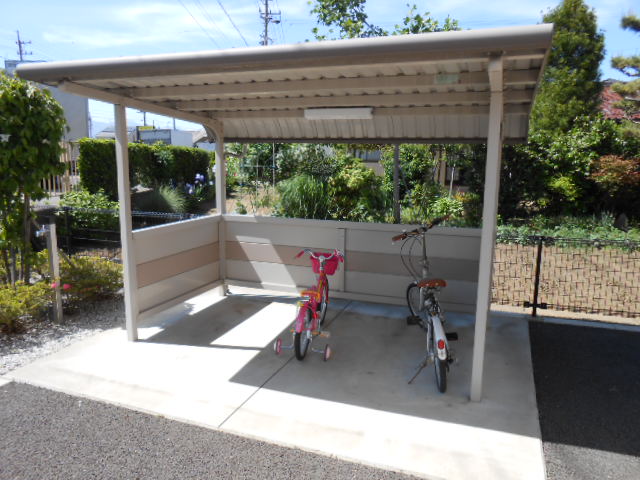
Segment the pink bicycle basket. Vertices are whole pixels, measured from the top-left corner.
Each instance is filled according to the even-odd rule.
[[[333,275],[336,271],[338,267],[340,260],[339,256],[336,256],[324,262],[324,270],[326,275]],[[320,261],[312,257],[311,258],[313,272],[317,274],[320,273]],[[328,253],[318,252],[314,252],[314,256],[320,256],[329,257],[333,254]]]

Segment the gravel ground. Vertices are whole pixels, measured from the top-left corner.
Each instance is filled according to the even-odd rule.
[[[122,297],[112,299],[85,305],[82,310],[73,314],[64,316],[63,322],[59,324],[49,321],[43,321],[29,324],[26,332],[17,334],[7,335],[0,332],[0,376],[42,357],[58,351],[74,342],[86,337],[105,330],[124,325],[124,305]]]
[[[547,475],[548,480],[600,480],[605,479],[634,480],[640,477],[640,332],[636,332],[540,323],[529,323],[536,390]]]
[[[372,480],[410,479],[415,477],[362,465],[181,423],[93,401],[21,384],[10,383],[0,388],[0,423],[2,430],[0,437],[0,478],[16,480],[37,479],[151,479],[155,480],[174,479],[355,479]]]

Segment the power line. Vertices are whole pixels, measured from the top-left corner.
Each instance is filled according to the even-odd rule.
[[[231,23],[243,40],[246,46],[250,46],[249,45],[245,38],[240,31],[236,24],[235,24],[223,5],[220,0],[217,0],[217,2],[220,6]]]
[[[221,48],[215,40],[204,28],[183,2],[181,1],[183,0],[178,0],[178,1],[202,30],[216,46],[217,48]]]
[[[218,24],[214,19],[209,13],[204,6],[200,1],[201,0],[195,0],[196,4],[203,14],[208,22],[217,29],[217,33],[219,33],[223,36],[228,40],[225,34],[224,33],[223,29],[220,28]]]
[[[283,44],[286,43],[285,35],[282,21],[278,22],[278,26],[279,25]],[[275,0],[276,4],[277,9],[278,7],[279,12],[281,12],[281,10],[279,6],[278,0]]]

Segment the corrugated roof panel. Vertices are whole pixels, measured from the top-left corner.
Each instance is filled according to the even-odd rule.
[[[249,140],[270,138],[328,140],[422,138],[461,140],[479,140],[486,132],[487,112],[472,116],[473,108],[452,109],[420,108],[413,116],[409,106],[488,105],[488,81],[481,74],[487,70],[490,52],[503,52],[505,78],[512,79],[505,96],[511,104],[519,102],[530,109],[534,84],[551,45],[552,27],[547,25],[471,31],[448,32],[306,44],[273,46],[152,56],[21,65],[18,69],[20,76],[97,99],[207,124],[218,115],[224,125],[225,137]],[[372,120],[329,120],[319,123],[304,119],[299,112],[306,107],[324,107],[385,106]],[[506,138],[523,139],[526,135],[527,115],[506,116],[504,132]],[[322,89],[323,81],[340,78],[353,79],[348,82],[335,81]],[[286,81],[297,81],[306,78],[310,83],[298,82],[287,89]],[[400,106],[399,114],[391,116],[394,106]],[[283,112],[284,109],[297,109],[294,113]],[[273,87],[264,82],[281,82]],[[425,74],[425,79],[411,77]],[[513,76],[508,70],[519,70]]]

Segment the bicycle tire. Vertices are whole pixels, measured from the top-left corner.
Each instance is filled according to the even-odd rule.
[[[325,319],[328,307],[328,282],[325,280],[322,287],[320,304],[319,321],[319,325],[321,328],[324,324]]]
[[[447,360],[441,360],[436,353],[434,364],[435,368],[436,382],[438,389],[440,393],[445,393],[447,386]]]
[[[310,332],[312,316],[311,310],[308,308],[306,309],[304,326],[301,332],[296,332],[294,335],[294,347],[295,355],[297,360],[301,361],[305,358],[310,342]]]
[[[420,287],[418,287],[417,283],[413,281],[407,288],[406,294],[407,304],[412,316],[419,316],[419,313],[424,309],[424,305],[420,305]]]

